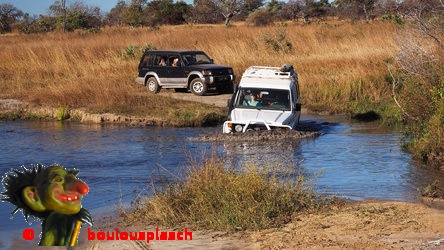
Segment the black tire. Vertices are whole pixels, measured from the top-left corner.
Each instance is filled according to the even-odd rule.
[[[200,78],[196,78],[192,80],[190,84],[190,89],[192,93],[196,95],[201,96],[205,95],[207,91],[207,86]]]
[[[147,80],[146,85],[146,86],[148,90],[149,91],[153,93],[158,93],[160,91],[160,87],[155,77],[151,77]]]

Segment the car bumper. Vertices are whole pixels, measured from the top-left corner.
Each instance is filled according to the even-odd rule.
[[[220,84],[228,82],[233,82],[235,79],[235,75],[224,75],[222,76],[204,76],[202,80],[207,84],[209,85],[213,85]]]
[[[252,130],[273,130],[279,128],[288,129],[292,129],[291,125],[286,125],[274,123],[270,123],[265,121],[248,121],[244,122],[230,121],[226,121],[223,125],[223,133],[243,133]],[[235,127],[238,126],[237,128]]]

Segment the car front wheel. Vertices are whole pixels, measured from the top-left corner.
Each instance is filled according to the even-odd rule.
[[[192,80],[190,88],[193,94],[200,96],[204,95],[207,91],[207,85],[199,78],[195,78],[197,79]]]
[[[157,93],[161,90],[160,89],[159,85],[155,77],[150,77],[147,82],[146,84],[148,91],[155,93]]]

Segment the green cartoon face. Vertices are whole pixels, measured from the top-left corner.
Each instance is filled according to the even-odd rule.
[[[88,193],[88,186],[77,178],[76,177],[75,173],[70,172],[59,166],[54,166],[45,169],[37,176],[34,182],[34,186],[29,186],[23,189],[23,195],[26,204],[34,210],[39,212],[54,211],[64,214],[75,214],[79,212],[81,208],[81,202],[82,196]]]

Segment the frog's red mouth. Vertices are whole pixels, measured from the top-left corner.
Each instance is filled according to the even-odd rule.
[[[62,194],[58,194],[58,199],[65,202],[76,201],[80,200],[81,199],[81,195],[79,193],[75,192],[72,193],[74,194],[68,194],[66,193]]]

